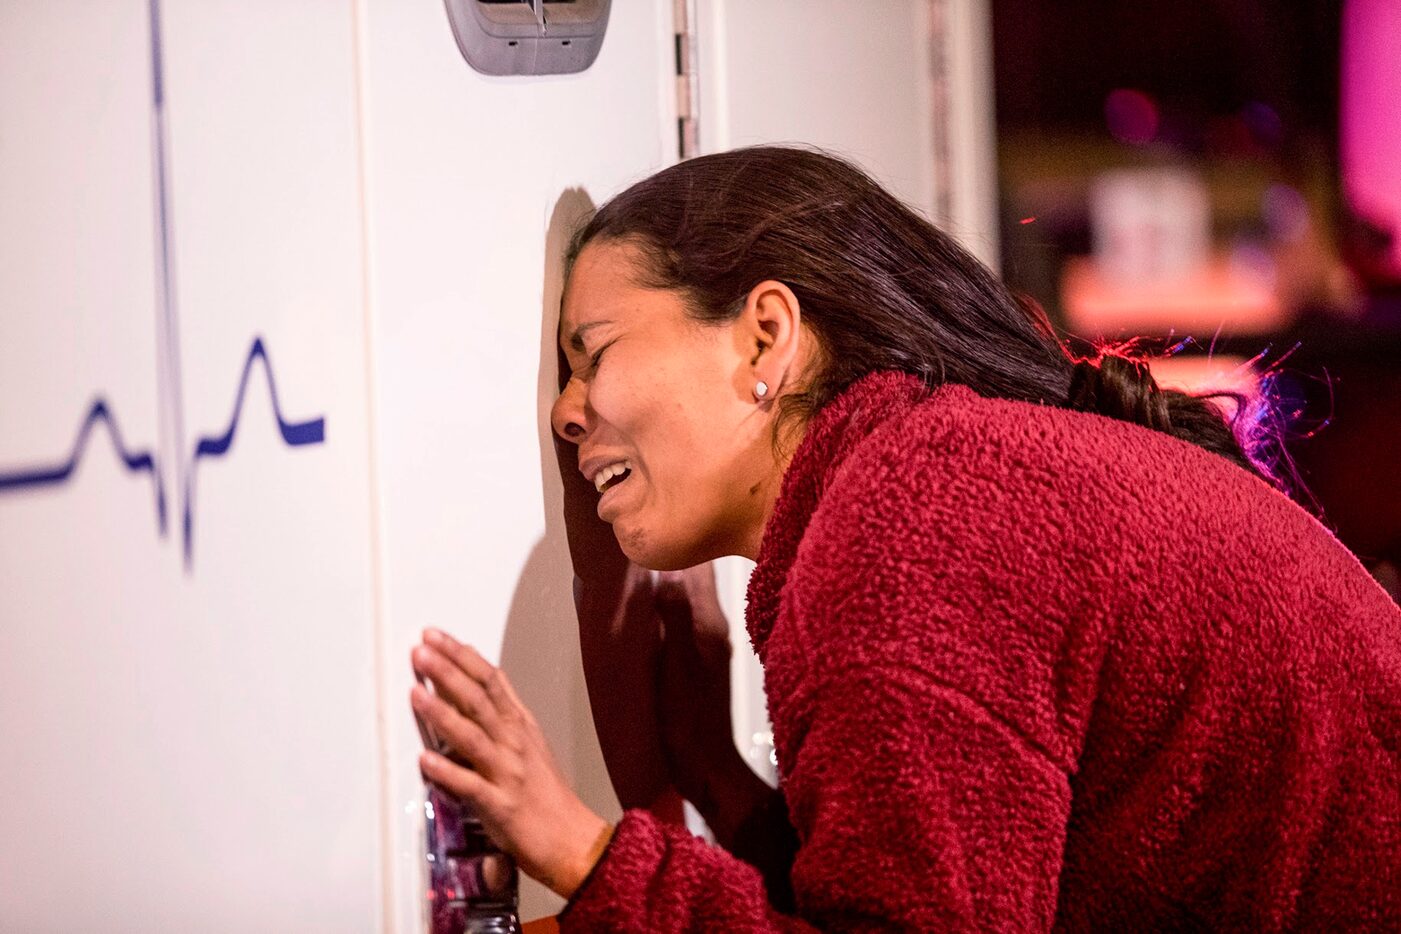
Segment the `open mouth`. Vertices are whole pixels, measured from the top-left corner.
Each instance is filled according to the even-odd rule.
[[[600,494],[605,493],[621,484],[631,475],[631,469],[625,469],[624,471],[607,479],[599,488]]]
[[[631,463],[627,460],[620,460],[597,471],[593,478],[594,484],[598,493],[602,494],[626,480],[631,474],[633,468]]]

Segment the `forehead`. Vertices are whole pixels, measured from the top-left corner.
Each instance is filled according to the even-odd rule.
[[[570,274],[562,300],[560,333],[562,343],[568,346],[576,331],[603,320],[617,321],[636,314],[646,299],[647,291],[636,283],[637,263],[641,261],[640,250],[628,244],[604,243],[588,245],[579,255]]]
[[[632,244],[605,242],[587,245],[579,254],[571,271],[564,300],[566,304],[587,305],[600,296],[638,288],[636,284],[638,265],[642,260],[641,251]]]

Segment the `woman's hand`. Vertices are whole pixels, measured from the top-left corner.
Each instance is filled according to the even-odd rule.
[[[410,698],[415,713],[452,749],[453,759],[426,750],[419,760],[425,778],[467,804],[493,842],[516,860],[519,867],[563,897],[571,897],[603,852],[613,828],[579,799],[565,781],[534,717],[520,701],[505,674],[469,647],[436,630],[427,630],[411,657],[416,673],[431,680],[437,695],[416,684]]]
[[[747,765],[734,744],[731,710],[730,663],[732,652],[728,624],[719,602],[713,566],[708,564],[660,576],[654,600],[663,631],[657,690],[661,737],[670,779],[681,795],[695,805],[722,844],[729,847],[737,828],[772,791]]]
[[[672,782],[680,793],[704,812],[712,791],[710,777],[717,765],[737,756],[732,734],[730,678],[731,647],[727,621],[718,602],[713,567],[709,564],[681,571],[661,574],[653,600],[663,630],[657,689],[661,738]]]

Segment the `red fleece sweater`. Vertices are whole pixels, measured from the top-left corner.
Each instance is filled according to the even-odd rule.
[[[643,812],[628,811],[605,855],[560,918],[563,931],[743,931],[1000,929],[1401,929],[1401,611],[1323,527],[1279,493],[1217,455],[1138,426],[1050,407],[982,398],[962,386],[927,392],[912,377],[879,373],[860,382],[816,416],[787,473],[750,586],[747,626],[764,668],[785,801],[800,844],[790,872],[797,916],[775,911],[755,868]]]

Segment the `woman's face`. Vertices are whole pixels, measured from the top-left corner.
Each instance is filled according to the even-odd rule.
[[[562,438],[578,446],[578,465],[589,481],[603,487],[597,515],[611,524],[625,555],[642,566],[662,570],[688,567],[724,554],[755,554],[782,474],[772,446],[772,405],[755,398],[756,381],[767,378],[776,389],[784,374],[769,372],[784,360],[774,337],[797,344],[763,321],[763,298],[752,297],[745,315],[720,325],[701,323],[689,317],[679,292],[643,288],[636,283],[641,254],[635,246],[612,241],[587,245],[576,262],[563,297],[560,340],[573,375],[552,411],[553,428]],[[796,298],[790,327],[796,332]]]

